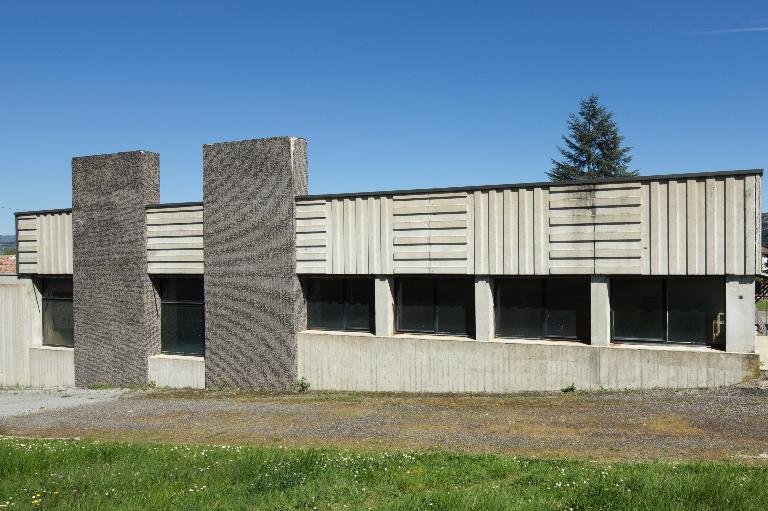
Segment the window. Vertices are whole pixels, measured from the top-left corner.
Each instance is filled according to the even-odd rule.
[[[307,300],[307,326],[311,329],[340,330],[371,331],[373,320],[373,280],[368,278],[308,278],[306,282]]]
[[[582,278],[522,278],[496,278],[496,296],[495,300],[496,334],[501,337],[536,338],[572,338],[585,340],[589,338],[590,290],[589,280]]]
[[[73,295],[71,278],[45,278],[41,280],[42,294],[43,345],[50,346],[74,347],[73,325]]]
[[[203,279],[198,277],[187,278],[161,278],[156,281],[161,299],[161,349],[162,353],[203,356],[204,350],[205,321],[204,316],[204,292]]]
[[[397,279],[397,330],[403,332],[418,332],[470,336],[474,336],[474,280],[470,278],[444,278],[408,277]]]
[[[723,344],[725,340],[725,322],[724,283],[722,279],[709,277],[703,278],[619,278],[611,279],[611,302],[613,326],[613,337],[618,340],[661,342],[692,343],[715,345]]]

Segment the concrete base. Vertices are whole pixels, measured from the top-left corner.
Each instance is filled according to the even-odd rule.
[[[760,358],[760,367],[761,371],[768,371],[768,336],[756,336],[756,352]]]
[[[149,381],[159,387],[180,388],[192,388],[201,389],[205,388],[205,357],[191,356],[169,355],[157,355],[148,358]]]
[[[74,349],[66,347],[37,346],[30,349],[30,365],[31,385],[34,387],[73,387],[75,383]]]
[[[706,348],[666,347],[623,345],[600,347],[565,341],[511,340],[484,342],[461,338],[401,335],[381,337],[348,333],[306,331],[299,334],[299,374],[318,390],[503,393],[526,391],[555,391],[573,385],[579,390],[717,387],[734,384],[759,376],[757,355],[727,353]]]

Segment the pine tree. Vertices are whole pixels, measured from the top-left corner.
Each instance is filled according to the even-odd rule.
[[[638,176],[638,170],[629,170],[629,164],[633,158],[628,154],[632,147],[621,147],[625,137],[620,135],[617,125],[613,120],[613,113],[600,104],[598,96],[594,94],[581,101],[578,115],[570,114],[568,122],[570,136],[562,136],[567,148],[556,147],[564,158],[562,162],[552,159],[553,167],[547,174],[550,179],[556,181],[631,176]]]

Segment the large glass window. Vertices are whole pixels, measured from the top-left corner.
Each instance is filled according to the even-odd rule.
[[[43,344],[49,346],[74,347],[73,326],[73,301],[72,282],[71,278],[45,278],[41,280],[42,296]]]
[[[373,281],[369,278],[307,278],[306,282],[307,302],[307,326],[312,329],[371,331],[372,327],[374,310],[373,299]]]
[[[190,355],[204,355],[205,324],[204,313],[204,294],[203,279],[198,277],[187,278],[161,278],[156,281],[161,299],[161,349],[163,353]]]
[[[618,340],[690,343],[717,345],[725,343],[725,318],[724,283],[721,278],[703,277],[690,278],[615,278],[610,281],[613,327],[613,337]]]
[[[474,336],[474,280],[470,278],[442,277],[438,278],[422,277],[405,277],[397,279],[397,330],[403,332],[418,332],[470,336]]]
[[[585,340],[589,338],[589,323],[590,291],[589,280],[582,278],[502,278],[496,279],[496,334],[501,337],[540,338],[573,338]]]

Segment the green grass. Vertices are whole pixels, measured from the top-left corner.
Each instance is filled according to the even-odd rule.
[[[429,452],[416,454],[327,450],[104,443],[62,440],[0,439],[0,507],[15,509],[119,509],[162,510],[235,509],[273,510],[277,509],[482,510],[511,509],[718,509],[765,509],[768,498],[768,470],[767,466],[711,463],[671,464],[631,464],[565,460],[538,460],[510,457]]]
[[[758,311],[764,311],[768,310],[768,300],[762,300],[757,302],[756,303],[756,307]]]

